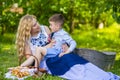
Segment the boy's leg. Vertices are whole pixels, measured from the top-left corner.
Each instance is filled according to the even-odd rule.
[[[20,65],[21,66],[30,66],[34,61],[35,59],[35,67],[38,67],[41,60],[46,54],[46,50],[47,52],[46,48],[42,47],[37,47],[36,50],[36,52],[34,56],[38,59],[37,60],[32,56],[31,56]]]
[[[36,50],[35,56],[37,59],[38,60],[35,59],[35,67],[38,67],[40,62],[45,55],[46,55],[47,49],[44,47],[37,47]]]

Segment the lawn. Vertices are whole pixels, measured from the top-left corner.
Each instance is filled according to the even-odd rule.
[[[70,35],[76,40],[77,44],[77,48],[87,48],[96,50],[101,51],[110,51],[115,52],[117,53],[114,65],[110,70],[107,70],[113,72],[115,74],[120,75],[120,48],[119,50],[120,44],[120,26],[118,26],[112,25],[116,27],[112,27],[112,26],[108,28],[97,30],[95,30],[95,29],[91,31],[92,30],[86,30],[88,31],[84,30],[83,31],[81,30],[75,30],[73,34]],[[6,33],[4,36],[0,35],[0,57],[1,55],[0,60],[0,80],[9,80],[4,78],[4,74],[8,71],[7,68],[9,67],[18,66],[18,59],[17,54],[15,48],[15,33]],[[55,76],[54,77],[50,75],[45,75],[40,78],[33,78],[31,77],[25,80],[34,80],[32,79],[37,80],[64,80],[60,78]],[[81,35],[78,35],[79,34]]]
[[[7,68],[16,66],[20,65],[18,63],[18,58],[15,48],[15,44],[14,46],[15,42],[15,35],[12,33],[8,33],[3,36],[0,36],[0,57],[1,55],[0,60],[0,80],[10,80],[5,78],[4,77],[5,73],[9,70]],[[62,79],[56,76],[53,77],[53,76],[46,74],[48,75],[44,75],[40,78],[41,77],[36,78],[30,77],[25,80],[34,80],[32,79],[37,80],[65,80],[63,79]]]

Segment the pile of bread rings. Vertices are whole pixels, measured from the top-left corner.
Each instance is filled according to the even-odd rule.
[[[19,78],[26,77],[24,76],[29,76],[30,74],[28,71],[27,66],[26,68],[20,67],[16,67],[11,70],[11,74]],[[24,70],[23,71],[23,69],[24,69]]]

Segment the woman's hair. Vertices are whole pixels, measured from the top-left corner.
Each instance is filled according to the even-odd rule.
[[[56,22],[56,23],[60,23],[61,25],[61,27],[64,23],[64,19],[65,20],[63,15],[61,14],[55,14],[49,18],[49,21]]]
[[[34,21],[32,20],[36,19],[36,17],[32,15],[28,15],[28,14],[24,16],[20,19],[20,20],[17,32],[16,39],[16,46],[19,57],[19,61],[21,64],[21,61],[23,58],[24,57],[25,45],[29,40],[31,36],[31,29],[34,23],[33,24]]]

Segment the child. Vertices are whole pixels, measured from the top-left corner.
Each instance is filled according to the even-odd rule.
[[[47,47],[40,47],[36,48],[36,52],[35,56],[36,56],[39,62],[39,64],[43,57],[44,58],[46,59],[57,56],[58,54],[60,58],[62,55],[63,57],[63,55],[71,52],[75,49],[76,45],[76,43],[68,34],[68,33],[63,30],[62,27],[64,23],[64,17],[60,14],[56,14],[54,15],[49,18],[50,28],[53,34],[51,44],[48,44],[52,46]],[[34,57],[31,56],[30,58],[26,60],[23,64],[20,65],[22,66],[27,66],[32,62],[34,61]],[[62,44],[63,44],[65,43],[69,45],[69,47],[64,53],[62,49]],[[35,61],[35,67],[38,67],[37,61]]]

